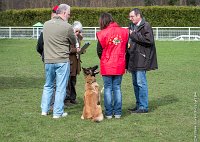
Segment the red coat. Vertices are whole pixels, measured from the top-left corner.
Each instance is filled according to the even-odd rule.
[[[128,40],[128,29],[123,28],[119,27],[117,23],[113,22],[115,23],[111,23],[107,28],[97,32],[97,37],[103,49],[102,55],[100,61],[100,71],[101,75],[121,75],[125,73],[125,59],[126,47]]]

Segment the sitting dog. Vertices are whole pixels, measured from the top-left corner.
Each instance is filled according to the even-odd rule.
[[[99,86],[97,82],[96,81],[95,75],[99,73],[99,71],[97,71],[98,66],[96,65],[97,66],[87,68],[83,68],[82,67],[85,78],[85,86],[84,101],[84,105],[83,112],[81,118],[82,119],[91,119],[93,121],[98,122],[102,121],[104,117],[103,116],[102,109],[100,103],[100,95]]]

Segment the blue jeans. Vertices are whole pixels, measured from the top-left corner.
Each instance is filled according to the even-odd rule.
[[[103,76],[104,86],[104,99],[105,115],[108,116],[117,115],[121,115],[122,111],[122,96],[121,89],[122,75],[118,75],[120,76]],[[113,104],[114,102],[114,106]]]
[[[69,62],[65,63],[61,63],[49,64],[45,64],[46,81],[44,86],[42,98],[41,104],[42,112],[44,112],[48,113],[48,112],[50,109],[50,102],[53,95],[54,85],[54,80],[56,80],[56,86],[55,99],[53,111],[53,115],[55,116],[59,116],[63,114],[64,112],[64,100],[66,96],[66,88],[70,72],[70,66]]]
[[[146,71],[133,71],[132,74],[132,79],[135,95],[136,101],[136,105],[137,109],[143,109],[148,110],[148,88],[146,76]]]

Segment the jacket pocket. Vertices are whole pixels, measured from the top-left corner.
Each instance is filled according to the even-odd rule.
[[[138,67],[141,68],[147,69],[149,64],[149,59],[146,54],[142,53],[137,51],[138,61]]]

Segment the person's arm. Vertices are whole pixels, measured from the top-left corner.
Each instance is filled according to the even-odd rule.
[[[76,54],[78,52],[76,47],[74,46],[76,45],[70,45],[70,54]]]
[[[128,42],[127,41],[126,48],[127,46],[126,51],[126,65],[125,69],[127,70],[128,68],[129,58],[130,56],[128,52],[128,48],[131,48],[128,46]]]
[[[42,31],[38,39],[36,49],[38,53],[42,56],[43,55],[44,47],[43,35]]]
[[[102,55],[103,49],[99,41],[97,43],[97,54],[99,58],[100,60]]]
[[[76,45],[76,37],[74,33],[74,31],[71,25],[68,30],[68,37],[71,45]]]

